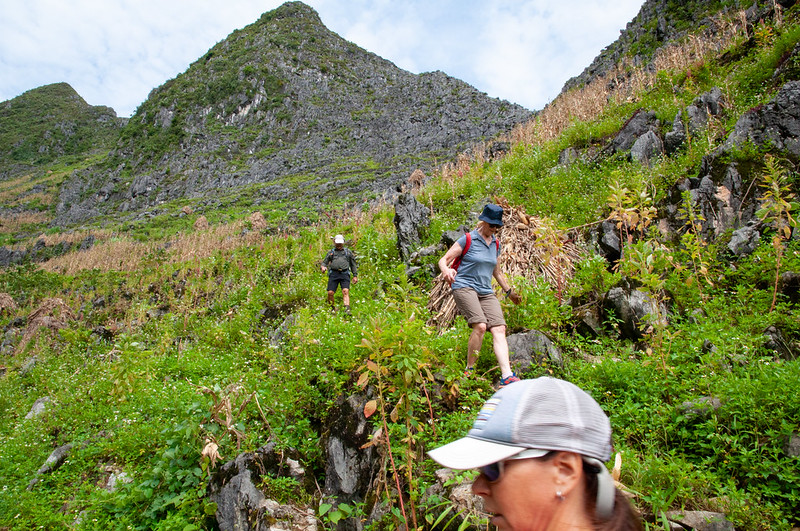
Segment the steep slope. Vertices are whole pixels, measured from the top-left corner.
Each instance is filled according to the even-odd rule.
[[[470,329],[462,321],[441,335],[426,325],[429,283],[422,274],[411,281],[399,255],[392,208],[386,206],[302,229],[254,230],[258,216],[210,231],[187,229],[165,241],[129,242],[130,234],[97,232],[97,245],[43,265],[0,272],[0,450],[4,495],[0,497],[0,529],[66,528],[94,529],[431,528],[434,521],[478,529],[491,527],[470,498],[452,493],[469,492],[470,474],[445,476],[425,453],[466,433],[499,377],[489,341],[483,348],[473,377],[462,377]],[[800,5],[768,22],[772,39],[754,39],[743,33],[705,58],[662,72],[623,97],[601,93],[602,109],[584,93],[585,119],[569,118],[557,137],[545,126],[533,140],[490,162],[442,169],[416,196],[432,216],[415,257],[425,269],[442,255],[442,230],[474,221],[488,191],[520,207],[500,235],[506,259],[529,270],[536,268],[532,246],[555,268],[565,244],[585,239],[587,256],[568,283],[554,285],[509,274],[524,304],[503,303],[516,368],[523,377],[555,376],[567,379],[595,396],[612,422],[619,480],[646,520],[645,528],[794,529],[800,524],[800,393],[792,392],[800,376],[800,241],[781,230],[776,217],[796,216],[800,154]],[[346,234],[359,258],[360,281],[352,287],[353,315],[330,314],[318,265],[334,233]],[[680,228],[662,234],[661,199],[678,196]],[[560,109],[580,111],[576,91],[561,95],[534,120],[539,126]],[[774,213],[745,228],[748,240],[731,245],[755,199]]]
[[[247,188],[248,201],[355,200],[378,196],[406,178],[416,167],[427,169],[472,142],[487,139],[533,116],[529,110],[489,97],[466,84],[439,72],[417,75],[401,70],[391,63],[344,40],[323,26],[315,10],[299,2],[289,2],[219,43],[181,75],[154,90],[125,127],[118,148],[103,166],[84,172],[63,190],[56,223],[72,224],[111,210],[135,211],[174,199],[234,194]],[[79,199],[100,189],[88,201]]]
[[[103,106],[90,106],[68,83],[58,83],[37,88],[0,104],[0,179],[6,179],[53,161],[64,155],[82,155],[100,149],[109,149],[113,144],[125,119],[118,119],[113,109]]]
[[[741,10],[744,14],[745,22],[751,29],[762,20],[772,18],[776,9],[787,8],[795,4],[795,0],[766,1],[728,0],[691,0],[687,1],[663,0],[646,0],[636,17],[629,23],[616,41],[603,50],[581,74],[567,81],[564,86],[564,91],[585,85],[594,79],[601,77],[626,60],[635,65],[648,65],[658,49],[687,36],[708,33],[712,34],[720,31],[721,15]]]

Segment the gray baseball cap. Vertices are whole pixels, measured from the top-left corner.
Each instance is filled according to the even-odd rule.
[[[525,450],[538,448],[543,456],[550,451],[563,451],[572,452],[603,462],[608,461],[611,455],[611,429],[609,420],[597,402],[587,393],[570,382],[549,377],[541,377],[536,379],[518,381],[503,388],[486,401],[467,436],[428,452],[430,457],[445,467],[456,469],[467,469],[476,468],[507,459]]]

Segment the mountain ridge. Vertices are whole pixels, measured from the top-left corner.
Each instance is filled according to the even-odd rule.
[[[345,40],[323,26],[315,10],[300,2],[288,2],[217,44],[180,75],[153,90],[122,131],[119,143],[101,165],[76,173],[63,188],[56,210],[55,225],[73,225],[110,212],[138,212],[172,200],[193,200],[213,194],[241,194],[256,204],[297,200],[314,203],[373,200],[404,181],[417,168],[427,171],[474,143],[487,140],[534,116],[530,110],[485,95],[462,81],[438,72],[414,75],[396,67],[392,63]],[[100,190],[100,194],[86,195],[90,190]]]

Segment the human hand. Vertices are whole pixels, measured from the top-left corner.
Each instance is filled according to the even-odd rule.
[[[511,299],[514,304],[518,305],[520,304],[522,300],[521,296],[512,289],[507,296]]]
[[[356,284],[358,281],[358,277],[354,276],[352,279],[353,284]]]
[[[443,278],[449,283],[447,284],[451,284],[455,281],[456,270],[448,267],[446,267],[442,272]]]
[[[321,270],[323,273],[327,271],[327,268],[325,266],[321,266]]]

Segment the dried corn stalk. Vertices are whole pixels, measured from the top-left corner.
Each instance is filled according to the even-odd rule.
[[[504,200],[495,200],[504,210],[504,226],[498,234],[502,249],[499,261],[501,270],[509,280],[519,277],[535,282],[537,278],[543,278],[561,295],[574,271],[574,264],[581,259],[581,251],[572,239],[563,231],[559,231],[547,220],[526,215],[522,207],[513,207]],[[436,327],[440,333],[452,324],[457,312],[450,287],[440,274],[435,280],[428,304],[428,308],[432,315],[427,324]]]

